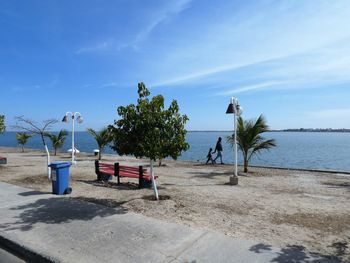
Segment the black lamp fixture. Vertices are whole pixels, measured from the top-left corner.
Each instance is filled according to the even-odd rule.
[[[69,121],[67,113],[63,118],[62,121],[63,122],[68,123]]]
[[[226,109],[226,114],[231,114],[235,113],[234,108],[234,106],[232,102],[228,105],[227,111]]]

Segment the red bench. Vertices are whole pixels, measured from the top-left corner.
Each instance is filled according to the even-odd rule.
[[[7,158],[0,156],[0,164],[7,164]]]
[[[117,177],[117,181],[119,185],[120,183],[120,178],[124,177],[133,178],[138,178],[139,180],[139,188],[146,187],[150,187],[151,185],[151,175],[148,174],[147,169],[144,169],[143,166],[135,167],[121,165],[120,166],[118,162],[113,164],[102,163],[97,160],[95,162],[95,172],[97,176],[97,180],[102,181],[106,181],[111,180],[113,176]],[[157,178],[155,175],[155,179]]]

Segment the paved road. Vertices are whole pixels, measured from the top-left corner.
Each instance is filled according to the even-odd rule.
[[[36,255],[53,262],[170,262],[174,263],[187,262],[247,262],[251,263],[284,262],[338,262],[312,256],[300,250],[293,248],[276,248],[266,244],[244,240],[235,239],[216,232],[191,228],[181,225],[162,221],[129,212],[122,209],[114,209],[65,197],[60,197],[42,193],[0,182],[0,240],[6,240],[16,244],[19,249],[29,251],[31,255]]]
[[[5,250],[0,247],[0,263],[25,263],[25,261],[10,253],[6,250]]]

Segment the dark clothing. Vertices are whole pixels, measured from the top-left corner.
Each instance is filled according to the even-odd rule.
[[[222,160],[222,156],[221,151],[222,153],[223,149],[221,141],[221,137],[219,137],[219,138],[216,145],[214,153],[217,152],[217,155],[215,159],[214,160],[215,163],[217,159],[220,158],[221,165],[222,164],[223,164]]]
[[[221,141],[218,141],[216,145],[215,150],[214,152],[218,151],[222,152],[220,151],[223,151],[223,149]]]
[[[208,160],[207,158],[206,164],[208,164],[209,161],[213,162],[211,163],[214,164],[214,160],[212,158],[212,148],[210,148],[207,156]]]

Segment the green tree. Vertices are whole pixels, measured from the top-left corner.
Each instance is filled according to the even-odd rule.
[[[111,148],[121,155],[133,155],[136,157],[146,157],[150,159],[151,165],[151,173],[153,173],[153,161],[169,157],[176,159],[180,155],[182,151],[186,151],[189,147],[185,140],[186,131],[184,126],[188,120],[187,115],[180,115],[179,111],[179,107],[176,100],[173,101],[167,110],[164,106],[164,96],[158,95],[150,99],[150,92],[143,83],[138,83],[138,96],[137,105],[131,104],[127,106],[120,106],[117,111],[120,119],[115,121],[115,126],[109,126],[112,137],[112,144]],[[156,188],[155,193],[157,198]]]
[[[252,120],[245,120],[241,117],[238,118],[237,123],[237,142],[239,149],[243,152],[244,166],[244,172],[248,172],[248,166],[249,162],[253,155],[258,153],[264,150],[268,150],[277,145],[274,139],[265,140],[265,139],[261,134],[268,131],[269,128],[264,117],[261,114],[256,121]],[[234,136],[228,136],[227,139],[229,143],[233,146],[234,142]]]
[[[5,116],[4,115],[0,115],[0,134],[4,132],[6,128],[5,123]]]
[[[68,134],[69,133],[65,130],[59,130],[61,131],[57,135],[50,133],[45,133],[45,137],[46,136],[51,140],[53,148],[54,148],[54,154],[56,157],[57,153],[57,149],[61,149],[64,144],[66,137]]]
[[[27,143],[28,139],[32,137],[32,135],[22,132],[18,132],[17,134],[16,132],[16,136],[17,142],[20,146],[21,144],[22,150],[23,153],[24,151],[24,145]]]
[[[110,143],[112,139],[109,128],[105,127],[98,132],[91,128],[88,128],[87,131],[89,134],[93,136],[97,143],[99,150],[98,159],[101,160],[102,154],[102,152],[106,146]]]

